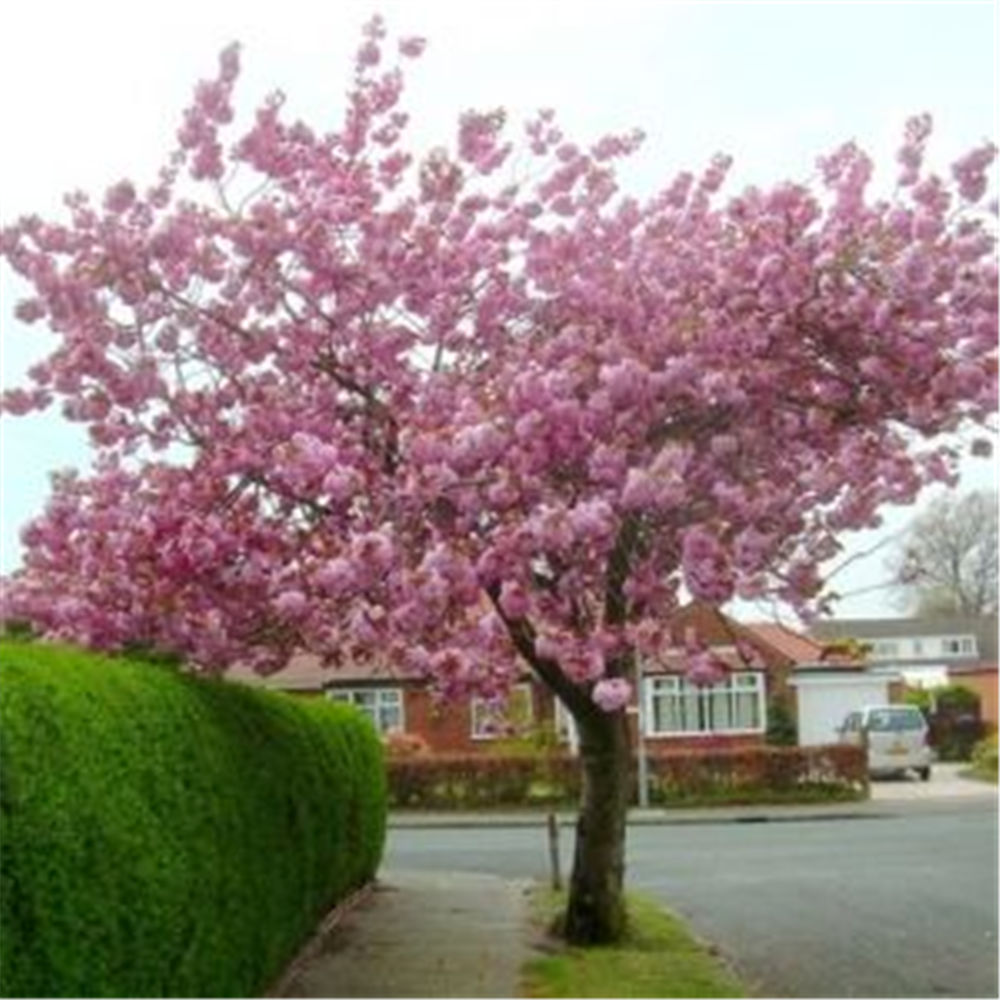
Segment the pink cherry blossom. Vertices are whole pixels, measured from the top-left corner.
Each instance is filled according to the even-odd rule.
[[[896,163],[879,164],[851,142],[822,158],[817,179],[738,189],[733,159],[721,155],[642,199],[624,190],[619,162],[641,149],[640,132],[578,141],[546,110],[518,128],[502,108],[462,114],[449,143],[428,151],[412,136],[401,62],[421,54],[422,39],[389,44],[385,23],[374,17],[364,29],[340,120],[316,127],[290,117],[280,93],[246,117],[235,115],[241,52],[231,46],[180,117],[174,151],[146,184],[123,179],[98,198],[72,193],[59,220],[26,217],[0,232],[0,255],[27,289],[16,334],[44,336],[43,357],[1,403],[8,417],[56,405],[86,429],[96,450],[93,474],[57,476],[49,504],[25,533],[25,566],[4,583],[3,614],[30,620],[41,632],[111,649],[142,641],[177,651],[208,671],[240,661],[268,671],[301,648],[334,662],[390,655],[452,697],[478,692],[495,699],[529,667],[541,665],[579,715],[622,709],[633,655],[660,655],[671,615],[688,596],[719,606],[736,595],[777,598],[813,614],[825,597],[818,569],[838,549],[840,533],[873,526],[884,503],[910,503],[926,485],[954,481],[960,452],[941,437],[961,428],[980,455],[996,408],[997,272],[994,225],[987,216],[996,149],[988,143],[959,158],[946,177],[928,172],[933,123],[924,115],[907,122]],[[692,640],[693,676],[707,679],[715,668]]]
[[[620,678],[602,680],[595,684],[591,695],[593,702],[603,711],[609,713],[620,711],[628,705],[632,698],[632,685],[627,681]]]
[[[687,670],[685,675],[687,679],[697,686],[705,687],[714,685],[724,680],[726,673],[726,667],[710,651],[703,651],[689,657]]]

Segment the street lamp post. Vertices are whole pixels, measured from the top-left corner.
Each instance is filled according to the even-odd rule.
[[[638,797],[638,803],[641,808],[649,808],[649,783],[647,750],[645,741],[646,727],[646,717],[645,694],[643,680],[643,663],[641,655],[637,655],[635,671],[636,677],[636,742]]]

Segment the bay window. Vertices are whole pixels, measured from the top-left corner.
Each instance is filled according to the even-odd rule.
[[[695,685],[683,676],[646,677],[646,718],[647,736],[657,736],[760,733],[765,729],[764,674],[757,672],[732,673],[718,684],[703,686]]]

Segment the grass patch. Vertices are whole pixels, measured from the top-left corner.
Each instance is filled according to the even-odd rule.
[[[681,920],[647,898],[630,893],[628,898],[629,930],[622,944],[589,948],[567,947],[550,940],[557,953],[529,962],[524,973],[525,996],[541,998],[584,997],[745,997],[748,991],[708,947],[694,937]],[[542,927],[550,927],[565,905],[565,895],[541,890],[535,896],[535,916]]]

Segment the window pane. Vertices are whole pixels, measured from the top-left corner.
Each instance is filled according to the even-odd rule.
[[[327,697],[334,701],[352,704],[368,717],[377,731],[382,734],[392,731],[401,731],[405,729],[403,714],[402,692],[397,689],[342,689],[327,691]]]
[[[752,730],[760,728],[759,696],[754,692],[739,692],[734,697],[735,702],[734,721],[733,728],[739,730]]]
[[[397,704],[383,703],[378,712],[378,720],[376,727],[379,731],[385,733],[404,729],[403,728],[401,707]]]
[[[719,685],[711,691],[711,730],[715,732],[724,732],[735,728],[731,712],[733,695],[728,685]]]
[[[693,685],[685,683],[679,701],[682,720],[680,730],[686,732],[699,732],[703,729],[700,705],[700,695],[698,689]]]

